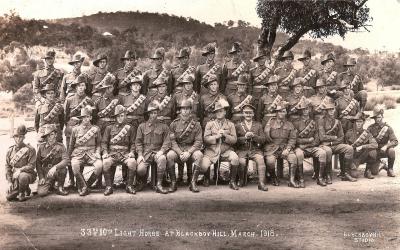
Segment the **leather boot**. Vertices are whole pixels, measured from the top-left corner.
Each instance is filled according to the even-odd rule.
[[[275,186],[279,186],[279,180],[277,176],[275,170],[275,166],[273,169],[269,169],[270,177],[271,175],[272,184]]]
[[[112,180],[111,174],[110,172],[112,171],[104,171],[103,174],[105,179],[106,185],[106,187],[104,193],[105,196],[111,195],[113,193]]]
[[[25,192],[20,192],[22,193],[19,193],[17,197],[18,201],[23,202],[27,200],[28,199],[25,195]]]
[[[277,171],[277,177],[279,178],[283,178],[283,175],[284,163],[283,159],[279,159],[281,158],[277,159],[277,167],[276,165]]]
[[[187,179],[186,183],[183,184],[187,185],[190,184],[190,183],[192,179],[193,165],[195,164],[192,164],[186,163],[187,169]]]
[[[395,177],[394,170],[393,172],[393,167],[395,159],[388,158],[388,165],[387,176],[390,177]]]
[[[205,187],[209,187],[210,183],[210,166],[204,175],[203,186]]]
[[[343,157],[344,156],[339,156],[340,172],[337,176],[337,177],[341,177],[340,178],[345,175],[346,170],[345,169],[345,161]]]
[[[265,168],[258,168],[259,181],[258,184],[258,190],[264,191],[268,191],[268,187],[266,185],[266,177],[265,170],[266,172]]]
[[[133,184],[134,183],[135,175],[136,175],[135,171],[128,169],[127,176],[127,181],[126,192],[132,194],[136,194],[136,191]]]
[[[231,165],[231,173],[229,185],[231,189],[235,190],[239,190],[239,188],[236,184],[236,180],[239,166]]]
[[[95,173],[92,173],[88,180],[87,181],[87,186],[90,188],[97,179],[98,182],[99,178],[98,175],[97,177]],[[100,182],[101,184],[101,181]]]
[[[354,178],[350,175],[350,172],[352,164],[352,160],[348,159],[350,160],[344,160],[344,166],[345,164],[344,171],[345,171],[344,174],[341,178],[342,181],[347,181],[354,182],[358,180]]]
[[[65,178],[67,176],[59,174],[58,173],[57,179],[57,183],[55,187],[55,193],[62,196],[65,196],[69,194],[64,188]]]
[[[299,187],[299,186],[295,181],[295,175],[296,169],[292,166],[293,165],[289,163],[289,178],[288,187],[300,188]]]
[[[298,175],[299,184],[298,184],[300,188],[305,188],[304,174],[303,169],[303,164],[301,163],[298,167],[296,173],[297,171]]]
[[[364,176],[364,177],[370,179],[374,179],[374,178],[371,173],[371,172],[368,167],[368,163],[365,169]]]
[[[77,185],[78,187],[78,194],[81,196],[85,196],[89,194],[90,192],[90,190],[89,190],[86,182],[81,172],[78,172],[75,176]]]
[[[237,186],[239,187],[243,187],[245,182],[244,180],[245,176],[245,172],[244,168],[248,166],[240,166],[239,164],[238,170],[238,174],[239,180]]]
[[[177,177],[176,181],[178,185],[182,185],[184,184],[183,181],[184,164],[185,163],[178,163],[178,179]],[[175,169],[175,164],[174,167]],[[170,177],[172,178],[171,175]],[[175,172],[174,173],[175,175]]]
[[[313,172],[312,179],[317,180],[319,175],[319,162],[317,158],[312,158],[313,160],[313,170],[314,170]]]
[[[157,171],[157,177],[156,192],[159,193],[164,194],[168,194],[168,190],[163,187],[162,184],[162,180],[164,175],[164,171],[159,171],[159,168]]]
[[[326,186],[327,184],[325,182],[323,177],[325,172],[326,163],[320,162],[319,165],[319,171],[317,180],[317,184],[321,186]]]
[[[189,186],[189,190],[191,190],[193,192],[199,192],[199,190],[197,186],[197,181],[198,177],[200,170],[199,172],[199,167],[194,164],[193,165],[193,173],[191,181]]]
[[[171,165],[173,166],[169,166],[168,169],[169,174],[171,182],[170,187],[169,186],[168,192],[170,192],[171,193],[176,191],[177,189],[177,183],[175,171],[175,165]],[[183,172],[183,169],[182,170]]]
[[[146,184],[147,180],[146,175],[144,176],[138,176],[137,178],[136,187],[136,191],[142,191],[144,188]]]
[[[325,165],[325,169],[326,175],[325,174],[326,179],[325,177],[326,184],[330,185],[331,183],[332,185],[332,162],[329,162],[324,164],[327,164]]]
[[[72,168],[73,167],[69,166],[66,168],[68,169],[69,181],[67,188],[70,189],[75,188],[75,180],[74,175],[72,169]]]

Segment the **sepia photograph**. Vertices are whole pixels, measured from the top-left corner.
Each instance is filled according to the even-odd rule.
[[[0,0],[0,218],[0,249],[68,249],[208,249],[400,249],[400,165],[396,157],[400,152],[397,138],[400,134],[400,0],[59,0]]]

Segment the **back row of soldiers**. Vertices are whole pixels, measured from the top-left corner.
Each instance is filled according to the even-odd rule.
[[[208,186],[210,181],[210,166],[214,164],[217,176],[229,173],[229,186],[236,190],[245,184],[249,162],[254,162],[257,166],[260,190],[266,191],[265,177],[269,174],[274,185],[279,185],[279,176],[275,172],[275,163],[284,160],[289,164],[289,187],[305,187],[303,175],[303,157],[314,157],[314,176],[320,186],[325,186],[332,183],[332,154],[339,154],[342,180],[356,181],[349,173],[354,161],[358,164],[367,162],[365,177],[373,179],[368,164],[372,164],[382,157],[388,157],[388,176],[393,176],[394,151],[397,141],[392,129],[382,121],[383,109],[374,110],[375,123],[364,131],[363,126],[366,117],[363,112],[367,98],[360,76],[354,73],[355,59],[350,58],[345,65],[346,71],[339,74],[333,70],[335,58],[331,52],[323,57],[320,71],[311,66],[311,53],[306,50],[299,59],[305,65],[299,71],[293,68],[294,53],[287,51],[278,58],[276,53],[270,61],[265,52],[259,51],[253,60],[256,65],[253,69],[242,59],[242,48],[236,41],[228,53],[231,57],[230,61],[221,66],[215,62],[215,44],[209,44],[201,51],[207,62],[195,68],[189,65],[190,49],[184,48],[178,54],[179,65],[171,70],[163,68],[165,52],[163,48],[157,48],[151,58],[154,64],[152,68],[143,73],[136,67],[136,54],[128,50],[121,59],[125,66],[112,74],[107,69],[108,57],[100,54],[93,62],[94,68],[86,72],[80,72],[84,58],[78,54],[69,62],[73,67],[73,71],[65,75],[54,67],[55,52],[49,51],[44,58],[47,68],[35,72],[33,86],[37,108],[35,127],[43,143],[38,146],[37,158],[33,148],[23,143],[24,129],[20,127],[14,138],[20,138],[7,154],[7,179],[10,183],[9,199],[25,200],[27,185],[35,180],[34,166],[29,167],[30,173],[28,180],[20,180],[22,169],[28,168],[22,158],[26,157],[30,165],[35,164],[39,175],[39,194],[46,195],[55,183],[57,194],[67,195],[63,187],[67,165],[72,186],[75,176],[80,196],[87,195],[91,186],[97,181],[100,185],[103,172],[106,184],[105,196],[113,192],[112,186],[116,165],[122,163],[127,192],[133,194],[146,184],[148,169],[152,164],[157,166],[157,178],[156,191],[162,193],[174,192],[177,188],[176,182],[182,181],[183,166],[186,162],[191,191],[198,192],[197,181],[199,173],[204,173],[203,185]],[[83,176],[83,166],[93,165],[94,169],[87,181]],[[162,185],[166,175],[172,181],[168,190]],[[62,145],[63,130],[66,138],[66,148]],[[175,175],[175,163],[178,163],[178,181]],[[220,164],[220,160],[229,162],[229,167]],[[20,147],[30,149],[22,155]]]

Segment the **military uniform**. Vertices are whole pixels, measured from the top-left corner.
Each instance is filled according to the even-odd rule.
[[[108,71],[107,67],[103,68],[98,68],[98,63],[102,60],[108,60],[108,57],[104,54],[99,54],[93,62],[94,68],[89,68],[91,69],[83,74],[87,77],[87,79],[86,94],[91,97],[93,95],[94,91],[99,85],[99,84],[103,84],[104,81],[109,82],[115,82],[115,76]]]
[[[300,117],[295,107],[300,101],[304,96],[304,92],[302,90],[302,92],[297,94],[292,91],[292,92],[287,98],[288,105],[289,111],[289,116],[288,120],[292,122],[294,121]]]
[[[354,117],[359,111],[360,113],[360,108],[359,103],[355,99],[350,96],[344,96],[344,95],[335,100],[336,106],[335,104],[338,117],[340,119],[344,132],[346,132],[351,129],[353,128],[353,122],[352,117]]]
[[[241,106],[244,104],[252,104],[253,98],[245,92],[236,92],[231,94],[231,95],[227,97],[229,103],[232,108],[230,114],[230,120],[235,123],[240,121],[243,119],[243,115],[241,111]]]
[[[120,99],[122,104],[127,110],[127,122],[128,124],[132,124],[136,129],[140,123],[144,122],[144,116],[147,99],[147,97],[141,94],[135,97],[132,93],[128,94],[122,94],[120,95]]]
[[[175,116],[176,110],[174,97],[166,93],[162,95],[158,93],[156,93],[156,94],[150,97],[149,96],[148,103],[153,102],[155,101],[161,104],[160,107],[157,119],[161,122],[164,123],[169,126],[170,122],[171,123]]]
[[[200,99],[200,118],[202,126],[204,129],[208,122],[214,119],[214,115],[213,111],[215,103],[219,100],[222,99],[227,101],[227,100],[226,96],[217,91],[217,92],[213,93],[209,90],[206,94],[202,95]],[[217,80],[215,76],[213,76],[211,80],[214,79],[215,81]],[[209,84],[210,82],[206,83]]]
[[[25,195],[25,193],[29,188],[29,184],[31,184],[35,181],[36,177],[35,167],[36,159],[36,151],[32,146],[28,144],[23,143],[20,147],[16,145],[11,146],[8,150],[6,156],[6,178],[8,182],[12,183],[13,187],[7,194],[7,200],[12,200],[16,198],[19,193]],[[21,171],[18,177],[14,179],[13,174],[17,171]]]
[[[249,68],[247,64],[243,61],[233,61],[233,60],[223,65],[222,72],[222,78],[223,80],[221,92],[223,91],[226,96],[228,96],[233,93],[237,92],[237,87],[235,83],[238,79],[239,76],[244,73],[248,73],[249,72]]]
[[[58,101],[50,103],[49,101],[45,100],[44,102],[39,105],[36,111],[35,120],[35,128],[37,132],[38,132],[40,136],[43,132],[44,126],[48,124],[55,124],[57,127],[57,141],[62,142],[63,138],[62,139],[62,134],[64,123],[64,109],[61,103],[57,102]]]
[[[272,117],[275,117],[275,113],[272,112],[272,111],[274,107],[275,103],[279,103],[282,99],[282,98],[277,92],[273,94],[269,93],[265,93],[258,102],[256,116],[256,120],[261,122],[264,128],[267,123]]]
[[[198,120],[200,116],[200,96],[193,90],[190,92],[187,91],[183,88],[181,92],[176,94],[174,99],[175,101],[175,105],[173,106],[177,107],[181,102],[185,100],[189,100],[191,101],[193,116]]]
[[[324,114],[322,109],[321,108],[325,103],[329,103],[333,104],[333,99],[325,94],[323,94],[317,93],[309,98],[312,109],[312,112],[313,118],[316,122],[317,121],[322,118],[323,118]],[[317,87],[319,83],[319,79],[317,82]]]
[[[179,65],[171,70],[172,84],[173,93],[176,94],[182,91],[182,87],[179,83],[182,78],[186,75],[190,75],[195,73],[196,68],[193,66],[186,65],[184,66]]]
[[[156,79],[160,77],[164,77],[168,79],[167,84],[167,90],[170,92],[172,88],[172,78],[171,73],[169,70],[162,68],[154,68],[147,70],[143,75],[143,93],[147,96],[151,96],[155,95],[157,91],[155,87],[154,89],[153,83]]]
[[[49,194],[51,187],[55,184],[55,188],[57,193],[62,195],[66,195],[68,193],[63,193],[59,191],[59,188],[63,188],[67,172],[67,166],[69,162],[68,154],[66,148],[62,143],[56,142],[55,144],[51,145],[46,142],[39,145],[37,155],[36,167],[38,175],[40,180],[44,179],[45,183],[42,185],[38,185],[38,195],[45,196]],[[49,171],[52,167],[56,168],[54,175],[49,175]]]
[[[141,75],[142,73],[139,69],[135,68],[128,67],[124,67],[119,69],[114,73],[116,79],[114,85],[115,83],[115,90],[119,90],[114,92],[114,94],[127,94],[129,93],[129,89],[127,87],[130,81],[130,78],[134,76],[135,75]]]
[[[318,71],[315,69],[310,65],[306,66],[308,67],[303,67],[297,71],[296,77],[300,77],[303,78],[303,84],[302,82],[305,97],[310,97],[315,94],[315,88],[316,82],[319,76],[318,75]]]
[[[200,93],[201,96],[207,93],[207,88],[203,86],[203,83],[208,80],[209,75],[215,75],[217,76],[217,80],[219,87],[220,90],[222,90],[222,70],[221,66],[213,61],[213,62],[209,63],[205,63],[201,65],[200,65],[196,68],[195,77],[194,88],[196,92]]]
[[[258,103],[259,100],[264,94],[267,90],[267,88],[263,83],[264,80],[267,79],[272,72],[272,70],[264,65],[259,65],[250,69],[250,93],[253,97],[254,99],[254,103]]]
[[[121,104],[121,100],[117,97],[111,96],[107,96],[103,95],[99,97],[99,100],[94,100],[93,103],[95,103],[95,109],[96,111],[95,120],[94,120],[96,125],[100,127],[101,133],[104,133],[105,128],[109,125],[115,123],[115,117],[113,116],[115,107],[119,104]]]
[[[63,79],[62,79],[60,95],[60,101],[63,102],[67,99],[66,98],[75,93],[75,88],[74,90],[71,86],[73,82],[77,79],[77,77],[81,75],[81,71],[75,71],[75,70],[73,71],[68,73],[64,75]]]
[[[274,75],[278,75],[280,79],[280,83],[278,85],[278,92],[281,96],[285,98],[289,95],[290,89],[291,88],[289,88],[293,81],[296,75],[296,71],[293,67],[292,65],[288,66],[285,66],[277,67],[274,72]]]

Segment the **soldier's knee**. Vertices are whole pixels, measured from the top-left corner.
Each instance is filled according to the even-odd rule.
[[[328,147],[324,147],[322,148],[326,155],[326,159],[331,159],[332,157],[332,153],[333,155],[332,149]]]
[[[134,158],[130,158],[126,160],[126,164],[129,170],[136,170],[137,164],[136,160]]]
[[[22,183],[26,184],[25,183],[29,184],[30,178],[30,174],[23,172],[21,172],[18,177],[18,180],[20,184]]]
[[[362,100],[367,100],[368,93],[366,92],[368,91],[362,90],[358,92],[359,98]]]
[[[258,154],[254,155],[254,160],[256,163],[258,167],[263,167],[261,166],[265,167],[265,163],[264,158],[262,155]]]
[[[288,157],[287,158],[288,162],[293,165],[297,165],[297,160],[298,160],[295,154],[293,153],[289,153]]]
[[[80,169],[81,165],[79,160],[75,159],[71,159],[71,167],[73,171],[74,174],[76,174],[80,172]]]
[[[172,150],[168,151],[168,152],[166,156],[168,162],[176,161],[178,156],[176,152]]]
[[[198,150],[194,152],[193,151],[192,158],[194,161],[200,161],[203,157],[203,153],[199,150]]]
[[[296,154],[297,160],[302,162],[304,159],[304,153],[302,149],[298,148],[297,147],[294,151],[295,156]]]
[[[394,148],[389,148],[388,150],[387,148],[387,153],[388,157],[394,159],[395,157],[395,152]]]
[[[93,164],[94,168],[94,172],[96,175],[100,175],[101,174],[103,169],[103,165],[101,160],[96,160]]]
[[[147,171],[147,167],[146,166],[143,162],[139,164],[137,168],[137,174],[140,176],[145,176]]]
[[[238,166],[239,164],[239,159],[238,155],[234,152],[233,151],[229,154],[229,158],[231,165]]]
[[[113,163],[113,160],[110,158],[105,158],[107,159],[103,159],[103,166],[102,164],[103,170],[104,172],[108,172],[110,170]]]
[[[376,160],[377,159],[377,155],[378,155],[376,150],[370,150],[368,153],[368,157],[372,160]]]
[[[57,175],[60,176],[65,176],[67,173],[67,169],[65,166],[64,168],[58,169],[57,170]]]
[[[268,156],[267,157],[266,155],[265,160],[267,167],[272,168],[274,168],[275,167],[276,157],[272,155]]]
[[[164,155],[160,155],[162,156],[159,156],[156,160],[157,165],[165,165],[167,160],[166,156]]]
[[[321,162],[326,162],[327,156],[327,155],[326,151],[322,149],[318,149],[316,152],[316,155],[320,163]]]
[[[244,158],[239,158],[239,165],[241,166],[245,166],[246,164],[246,159]]]
[[[352,146],[348,145],[346,145],[344,151],[344,155],[345,159],[349,159],[353,158],[354,152],[354,150]]]
[[[204,156],[206,157],[203,157],[200,163],[200,169],[202,173],[206,172],[207,170],[211,165],[211,161],[208,157]]]

